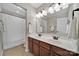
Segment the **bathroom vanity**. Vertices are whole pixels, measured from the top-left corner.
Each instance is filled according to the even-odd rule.
[[[41,39],[37,38],[34,37],[30,36],[29,36],[28,39],[28,44],[29,50],[33,55],[38,56],[78,56],[79,54],[78,53],[71,50],[65,49],[67,48],[62,48],[62,46],[61,47],[54,44],[63,45],[60,43],[62,42],[52,41],[49,40],[49,42],[45,39],[39,38]]]

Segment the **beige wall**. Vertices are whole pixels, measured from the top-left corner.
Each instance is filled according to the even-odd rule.
[[[50,16],[52,17],[48,17],[47,20],[47,32],[51,32],[51,30],[50,30],[52,25],[58,26],[57,25],[57,21],[56,17],[52,16],[54,17]],[[55,27],[55,29],[56,29],[56,28]]]
[[[27,16],[26,14],[27,20],[27,29],[28,27],[28,23],[30,22],[32,26],[30,27],[32,27],[30,32],[36,32],[36,21],[35,14],[36,16],[36,11],[31,5],[30,6],[28,2],[27,4],[25,3],[21,3],[17,4],[25,8],[26,10],[27,8]],[[28,29],[27,30],[28,32]]]

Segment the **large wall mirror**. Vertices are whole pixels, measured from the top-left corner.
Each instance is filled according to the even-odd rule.
[[[70,38],[77,38],[78,35],[77,34],[79,33],[77,32],[78,31],[76,27],[78,27],[78,26],[75,26],[79,24],[76,24],[77,23],[77,20],[73,20],[76,19],[77,17],[76,17],[73,19],[73,16],[72,15],[73,15],[73,10],[75,10],[76,9],[76,7],[74,8],[75,5],[78,6],[78,4],[73,4],[72,3],[68,5],[68,7],[67,8],[64,8],[58,11],[54,11],[54,13],[47,13],[47,15],[46,16],[43,16],[41,15],[43,17],[37,19],[37,26],[36,26],[37,32],[42,32],[42,33],[55,33],[56,34],[57,33],[58,35],[64,35]],[[39,28],[41,31],[39,31]],[[38,23],[40,23],[38,24]],[[38,25],[39,25],[39,26]]]
[[[67,8],[63,9],[62,9],[59,11],[52,13],[53,14],[48,13],[47,16],[42,17],[38,20],[40,20],[40,24],[37,24],[37,29],[39,28],[38,25],[40,25],[40,29],[41,31],[39,32],[46,33],[53,33],[57,34],[55,33],[59,34],[57,33],[62,33],[63,36],[63,34],[67,35],[69,28],[68,29],[69,23],[68,17],[69,11],[69,7],[70,9],[69,5]],[[36,30],[38,31],[40,30]],[[41,28],[42,28],[42,29],[41,30]]]

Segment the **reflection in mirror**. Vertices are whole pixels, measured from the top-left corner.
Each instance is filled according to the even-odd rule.
[[[62,9],[60,8],[61,10],[58,11],[54,11],[54,13],[50,14],[50,13],[47,13],[47,16],[40,17],[39,19],[37,19],[37,27],[36,28],[37,28],[37,32],[41,33],[42,32],[42,33],[47,33],[48,34],[49,33],[49,34],[55,34],[59,36],[64,34],[67,37],[67,36],[70,36],[69,32],[70,33],[71,30],[71,26],[72,24],[71,24],[71,20],[73,20],[71,19],[72,17],[71,16],[72,16],[71,9],[72,7],[71,3],[69,6],[67,5],[67,8],[64,8]],[[53,6],[52,7],[53,8]],[[39,29],[41,29],[39,30]],[[42,30],[40,31],[40,30]]]
[[[52,34],[62,35],[63,36],[63,33],[67,38],[73,38],[73,39],[78,38],[79,35],[79,33],[78,33],[79,31],[78,31],[78,17],[77,16],[79,12],[77,12],[76,11],[74,12],[74,19],[72,18],[73,10],[75,10],[76,9],[76,7],[74,8],[74,6],[78,6],[78,4],[69,4],[69,5],[68,4],[66,8],[60,8],[61,10],[58,11],[54,11],[54,13],[47,13],[47,15],[39,18],[39,19],[37,19],[37,27],[36,28],[37,28],[37,31],[38,33],[47,33],[48,34],[49,33],[50,34],[51,33]],[[53,8],[53,6],[51,6],[51,8]],[[48,12],[50,7],[48,8]],[[75,16],[76,13],[76,16]],[[43,8],[45,10],[45,9]],[[53,4],[52,4],[53,5]],[[77,7],[78,8],[78,7]]]

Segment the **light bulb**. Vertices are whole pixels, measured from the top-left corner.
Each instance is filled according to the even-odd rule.
[[[42,13],[39,12],[40,17],[43,17]]]
[[[42,14],[46,16],[47,14],[48,13],[44,10],[42,10]]]
[[[51,7],[50,6],[48,12],[52,14],[53,12],[54,14],[54,9]]]
[[[61,3],[61,8],[63,9],[68,8],[69,4],[70,3]]]
[[[40,18],[40,15],[38,14],[35,15],[37,16],[35,17]]]
[[[57,4],[55,4],[54,10],[57,11],[61,10],[60,9],[60,6]]]
[[[68,5],[65,5],[61,8],[63,9],[68,8]]]

